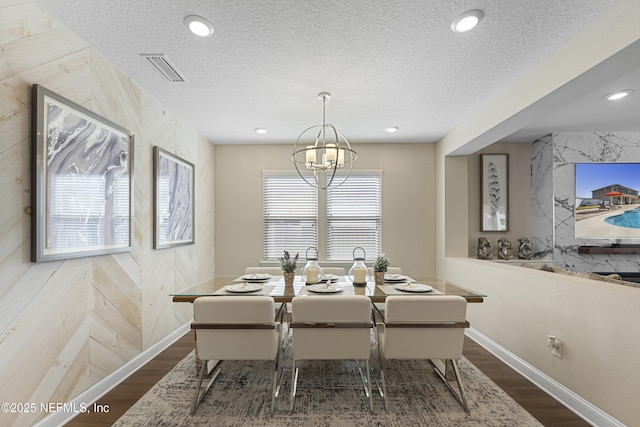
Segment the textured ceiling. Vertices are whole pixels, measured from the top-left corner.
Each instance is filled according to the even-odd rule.
[[[322,121],[322,103],[315,97],[320,90],[333,93],[327,105],[327,121],[332,123],[352,142],[435,142],[581,31],[584,27],[613,6],[616,0],[376,0],[305,1],[285,0],[191,0],[179,1],[159,0],[141,1],[119,0],[39,0],[43,5],[104,55],[214,143],[293,143],[302,130]],[[554,112],[511,138],[526,140],[543,133],[559,130],[596,130],[592,122],[574,111],[588,107],[583,100],[560,114]],[[170,83],[139,55],[165,53],[189,82]],[[469,33],[457,34],[450,30],[450,23],[460,12],[478,7],[486,14],[479,27]],[[216,30],[212,37],[201,39],[188,32],[183,23],[184,16],[196,14],[209,18]],[[638,120],[630,124],[617,115],[619,130],[640,130]],[[401,130],[388,135],[383,128],[397,125]],[[256,126],[269,130],[264,136],[254,133]]]

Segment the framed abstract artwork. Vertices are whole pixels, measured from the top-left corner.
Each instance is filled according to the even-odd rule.
[[[508,204],[509,200],[508,185],[508,154],[483,154],[481,157],[481,231],[508,231],[509,221],[509,213]]]
[[[130,131],[35,83],[32,88],[32,223],[32,262],[39,262],[98,255],[128,251],[132,250],[133,230],[133,136]]]
[[[194,188],[195,184],[195,173],[193,164],[157,146],[154,149],[154,249],[160,249],[189,244],[194,244],[195,200]]]

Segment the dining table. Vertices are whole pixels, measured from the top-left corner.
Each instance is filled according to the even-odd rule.
[[[367,281],[366,285],[355,285],[349,281],[349,276],[339,276],[330,282],[333,289],[322,290],[323,284],[313,284],[314,291],[297,276],[292,285],[286,285],[283,276],[275,275],[258,275],[252,280],[251,276],[242,275],[237,277],[229,276],[221,276],[170,294],[174,302],[184,302],[191,303],[197,298],[203,296],[258,295],[267,295],[273,297],[275,302],[282,303],[290,302],[296,296],[313,294],[350,295],[364,295],[369,296],[373,303],[383,303],[388,295],[401,294],[411,295],[415,294],[432,295],[456,295],[464,297],[468,303],[482,303],[487,295],[470,290],[456,284],[436,278],[414,278],[407,276],[403,276],[395,280],[387,282],[380,286],[376,285],[373,280]],[[432,288],[425,292],[422,290]]]
[[[221,276],[170,294],[174,302],[193,303],[198,297],[207,296],[266,295],[273,297],[276,303],[290,303],[294,297],[306,295],[311,296],[319,296],[362,295],[369,296],[373,304],[382,304],[388,295],[430,295],[436,297],[440,295],[456,295],[464,297],[468,303],[482,303],[487,295],[470,290],[458,285],[436,278],[415,278],[404,275],[385,275],[385,282],[379,286],[372,280],[356,285],[349,280],[349,276],[337,276],[327,275],[331,278],[323,283],[307,284],[303,282],[301,276],[296,275],[292,284],[286,284],[283,275],[255,274],[249,274],[236,277],[228,276]],[[441,360],[432,360],[434,367],[440,371],[445,378],[451,378],[452,374]],[[200,370],[200,360],[196,356],[196,371]],[[215,366],[215,361],[210,367]]]

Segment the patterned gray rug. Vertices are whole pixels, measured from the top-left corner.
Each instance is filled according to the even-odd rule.
[[[541,426],[535,419],[466,359],[462,359],[459,366],[471,411],[468,415],[435,373],[431,364],[424,361],[391,361],[386,371],[389,411],[385,414],[380,396],[374,393],[374,414],[369,413],[355,362],[329,361],[310,361],[301,363],[295,411],[289,413],[290,365],[287,349],[282,356],[282,365],[286,372],[274,415],[270,413],[270,398],[273,364],[266,362],[224,362],[221,373],[199,406],[194,416],[189,415],[191,402],[196,385],[195,352],[191,353],[149,391],[113,425],[118,426],[312,426],[500,426]]]

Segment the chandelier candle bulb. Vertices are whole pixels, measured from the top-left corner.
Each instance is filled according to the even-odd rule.
[[[344,158],[345,152],[344,154],[344,149],[339,149],[338,152],[338,159],[337,161],[338,167],[343,167],[345,162]]]
[[[328,165],[332,165],[336,160],[336,145],[334,144],[327,144],[326,152],[325,156],[326,162]]]
[[[306,162],[308,166],[308,167],[312,167],[313,165],[316,161],[316,151],[314,146],[307,146],[306,157]]]

